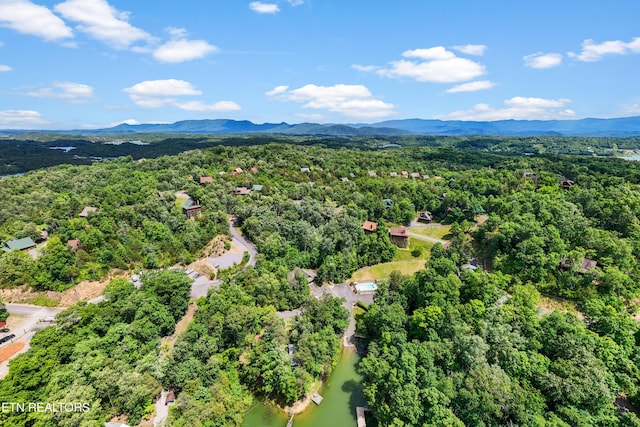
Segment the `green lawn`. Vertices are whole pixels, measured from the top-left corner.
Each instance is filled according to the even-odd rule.
[[[356,271],[350,280],[351,281],[359,282],[364,281],[381,279],[390,277],[391,272],[395,270],[399,271],[404,275],[410,275],[425,267],[426,260],[407,260],[405,261],[395,261],[362,268]]]
[[[450,233],[451,225],[431,224],[425,224],[409,228],[411,232],[425,236],[435,238],[446,240],[445,236],[446,236]]]
[[[430,256],[431,248],[433,247],[434,243],[425,240],[421,240],[411,236],[409,244],[409,248],[405,249],[398,248],[396,251],[396,254],[393,261],[422,260],[427,260]],[[420,248],[422,251],[420,256],[416,257],[412,256],[411,252],[416,248]]]

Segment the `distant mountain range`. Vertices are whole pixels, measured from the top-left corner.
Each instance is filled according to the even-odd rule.
[[[632,117],[604,119],[556,120],[506,120],[486,122],[476,121],[449,121],[416,119],[392,120],[371,124],[328,124],[306,123],[297,124],[277,123],[256,124],[245,120],[241,121],[224,119],[206,120],[191,120],[181,121],[171,124],[140,124],[136,125],[124,124],[104,129],[65,131],[51,131],[56,133],[96,135],[123,135],[141,133],[212,134],[247,134],[252,133],[298,135],[359,136],[390,135],[448,135],[469,136],[473,135],[496,136],[574,136],[597,137],[623,137],[640,136],[640,116]],[[24,131],[5,131],[5,133],[24,133]]]

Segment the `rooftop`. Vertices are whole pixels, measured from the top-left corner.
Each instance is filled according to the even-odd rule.
[[[3,248],[4,251],[7,252],[15,250],[22,250],[31,248],[36,246],[35,242],[29,237],[13,240],[6,242],[6,248]]]

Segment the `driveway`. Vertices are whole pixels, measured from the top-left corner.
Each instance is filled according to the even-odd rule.
[[[25,318],[12,326],[10,333],[17,335],[14,339],[4,344],[5,345],[11,342],[21,341],[25,342],[25,346],[21,350],[6,361],[0,363],[0,379],[5,377],[9,371],[8,365],[10,360],[18,354],[26,352],[30,348],[29,343],[31,339],[37,330],[50,325],[52,323],[40,321],[46,319],[52,319],[57,314],[64,310],[60,309],[44,307],[26,304],[22,304],[6,303],[5,305],[10,315],[14,315],[25,316]]]

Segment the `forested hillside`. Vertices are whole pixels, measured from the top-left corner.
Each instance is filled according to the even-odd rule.
[[[634,319],[640,299],[640,170],[636,163],[612,158],[543,155],[517,156],[466,149],[417,145],[381,150],[368,146],[354,148],[339,140],[320,145],[266,143],[261,139],[257,145],[219,146],[138,162],[129,157],[82,166],[58,166],[3,180],[4,203],[0,209],[0,239],[37,238],[47,229],[49,238],[38,245],[35,257],[18,250],[0,255],[0,287],[30,286],[37,290],[67,288],[84,279],[103,277],[113,269],[146,271],[140,291],[124,280],[109,284],[108,301],[95,305],[81,304],[61,314],[58,326],[36,333],[30,351],[11,362],[11,374],[0,382],[2,399],[57,399],[66,394],[91,401],[90,420],[105,421],[116,415],[126,415],[133,425],[153,409],[149,406],[162,387],[178,394],[168,425],[238,426],[254,395],[288,406],[305,394],[312,383],[332,370],[349,317],[338,298],[313,299],[300,269],[315,270],[318,284],[347,283],[358,268],[394,260],[400,251],[390,240],[388,228],[410,224],[421,210],[432,212],[435,222],[451,225],[447,246],[433,245],[425,268],[409,278],[396,274],[381,282],[373,303],[358,318],[358,328],[368,344],[368,354],[360,363],[369,408],[383,426],[496,425],[583,426],[640,426],[638,417],[617,407],[640,406],[640,327]],[[160,349],[160,337],[170,335],[187,308],[188,280],[178,272],[149,272],[199,259],[211,238],[228,232],[228,214],[258,250],[256,264],[224,276],[223,286],[197,301],[199,310],[171,353]],[[62,417],[2,414],[7,425],[76,425],[76,421]],[[181,207],[187,196],[201,205],[201,212],[188,220]],[[543,302],[557,297],[574,309],[554,312]],[[299,308],[301,314],[286,322],[275,312]],[[364,232],[363,221],[377,222],[376,232]],[[77,216],[87,206],[99,208],[84,218]],[[288,343],[296,346],[296,364],[287,352]],[[71,247],[67,240],[79,240],[81,247]]]

